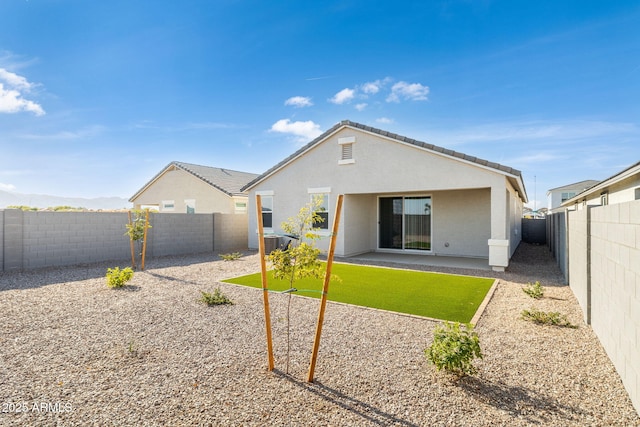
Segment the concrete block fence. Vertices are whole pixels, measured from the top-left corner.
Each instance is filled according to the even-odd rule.
[[[554,232],[555,243],[552,252],[562,267],[564,262],[568,262],[568,282],[582,309],[586,323],[591,326],[615,367],[636,409],[640,414],[640,200],[604,206],[587,206],[581,210],[568,212],[566,223],[558,229],[563,233]],[[557,217],[561,226],[565,218]]]
[[[129,215],[125,212],[36,212],[7,209],[0,211],[0,271],[19,270],[117,260],[131,260],[129,238],[125,234]],[[231,214],[187,214],[151,213],[147,242],[147,257],[187,254],[220,251],[243,250],[247,248],[247,216]]]

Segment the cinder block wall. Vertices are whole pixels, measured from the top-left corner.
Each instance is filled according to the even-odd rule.
[[[219,236],[225,236],[225,238],[215,239],[214,250],[220,252],[224,252],[240,250],[246,250],[248,245],[248,215],[226,214],[216,214],[214,224],[214,235]]]
[[[210,252],[214,251],[214,214],[209,214],[152,213],[149,218],[152,228],[148,229],[147,256],[160,256]]]
[[[590,322],[592,327],[620,376],[636,409],[640,414],[640,201],[631,202],[591,208],[587,210],[570,213],[569,221],[570,286],[579,301],[587,300],[591,310]],[[587,287],[578,283],[590,279],[590,296]],[[591,231],[585,236],[577,236],[585,228]],[[583,253],[578,258],[576,252]]]
[[[640,200],[635,202],[618,204],[592,209],[591,228],[591,291],[592,326],[620,375],[638,412],[640,412]]]
[[[124,235],[127,215],[123,213],[53,212],[24,212],[13,210],[7,210],[4,214],[21,212],[23,216],[23,263],[22,268],[29,269],[50,266],[70,265],[116,259],[126,259],[130,254],[128,237]]]
[[[0,271],[40,268],[116,260],[130,260],[130,245],[125,226],[128,222],[128,213],[86,212],[26,212],[16,209],[0,210]],[[148,231],[147,257],[234,250],[247,250],[247,216],[230,214],[189,214],[151,213],[150,218],[151,227]]]
[[[4,210],[0,210],[0,271],[4,271],[4,227]]]
[[[583,312],[583,316],[586,323],[590,323],[590,285],[588,273],[589,269],[588,234],[588,218],[589,208],[582,210],[569,212],[569,231],[568,235],[569,259],[569,284]]]

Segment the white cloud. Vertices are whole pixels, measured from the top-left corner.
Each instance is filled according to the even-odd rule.
[[[359,111],[363,111],[369,105],[366,103],[358,103],[360,104],[356,104],[355,108]]]
[[[311,98],[307,97],[297,96],[295,96],[290,98],[285,101],[284,105],[291,106],[293,106],[297,108],[308,107],[313,105]]]
[[[400,102],[401,99],[406,100],[411,100],[415,101],[422,100],[428,100],[427,96],[429,93],[429,87],[418,83],[409,83],[402,81],[394,84],[391,89],[391,94],[386,98],[387,102]]]
[[[30,91],[33,85],[26,80],[26,78],[10,72],[3,68],[0,68],[0,80],[2,80],[12,87],[16,89],[22,89],[20,90]]]
[[[4,191],[13,192],[16,190],[16,186],[12,184],[8,184],[0,183],[0,190]]]
[[[390,124],[394,123],[394,120],[386,117],[383,117],[376,119],[376,122],[384,124]]]
[[[55,140],[70,140],[87,139],[92,138],[104,132],[106,128],[100,125],[94,125],[71,131],[61,131],[49,134],[41,134],[29,133],[19,134],[18,136],[23,139]]]
[[[355,92],[353,89],[345,88],[339,92],[334,95],[329,101],[333,103],[338,105],[346,103],[351,101],[355,96]]]
[[[364,93],[369,94],[375,94],[379,92],[380,88],[379,80],[375,82],[368,82],[362,85],[361,88]]]
[[[374,95],[378,93],[382,89],[393,80],[391,77],[386,77],[381,80],[379,79],[371,82],[367,82],[360,86],[360,90],[365,94],[370,95]]]
[[[270,130],[273,132],[277,132],[292,135],[296,137],[297,142],[306,142],[311,140],[322,134],[320,126],[312,121],[298,121],[292,122],[288,119],[281,119],[272,125]]]
[[[29,93],[34,85],[25,78],[14,73],[12,73],[3,68],[0,68],[0,113],[6,113],[31,112],[38,116],[44,115],[45,111],[40,105],[30,100],[23,98],[23,93]]]
[[[559,141],[566,143],[596,138],[612,138],[632,134],[637,134],[639,129],[634,123],[579,120],[561,121],[544,121],[525,121],[501,122],[459,129],[453,132],[448,132],[444,135],[438,136],[454,144],[504,141],[548,143],[555,144]]]

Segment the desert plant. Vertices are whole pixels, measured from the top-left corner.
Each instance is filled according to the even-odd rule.
[[[223,254],[218,255],[225,261],[234,261],[242,257],[242,254],[239,252],[235,252],[231,253]]]
[[[475,358],[483,358],[478,336],[471,324],[467,324],[462,328],[460,322],[447,322],[437,327],[434,332],[434,339],[431,345],[424,350],[426,356],[429,362],[435,365],[438,370],[444,369],[449,372],[461,377],[475,374],[477,370],[472,363]]]
[[[577,328],[577,326],[572,324],[568,321],[567,317],[558,312],[546,312],[531,308],[531,310],[522,310],[521,315],[522,319],[543,325],[561,326],[562,327]]]
[[[125,235],[129,236],[131,244],[132,268],[136,268],[136,257],[134,251],[134,246],[138,246],[138,254],[141,259],[141,267],[143,271],[144,269],[145,250],[146,230],[152,227],[148,221],[149,211],[148,209],[144,210],[135,209],[129,212],[129,223],[126,224],[126,230]]]
[[[315,197],[312,201],[301,208],[295,217],[291,217],[281,223],[282,230],[289,236],[296,240],[296,244],[289,243],[285,249],[279,248],[270,253],[267,257],[273,268],[273,277],[277,279],[288,280],[289,284],[288,296],[287,313],[286,319],[287,323],[287,350],[286,373],[289,373],[290,333],[290,316],[291,294],[297,290],[292,286],[296,280],[304,278],[312,278],[323,279],[325,272],[325,268],[318,258],[321,252],[315,245],[315,241],[320,239],[319,228],[314,226],[321,223],[325,220],[318,213],[323,201],[322,197]],[[339,280],[338,276],[331,275],[333,280]]]
[[[523,287],[522,289],[526,294],[532,298],[537,299],[538,299],[542,298],[544,294],[544,290],[539,281],[534,282],[536,283],[528,283],[527,286]]]
[[[38,209],[37,207],[33,207],[22,205],[11,205],[7,206],[7,209],[19,209],[25,211],[38,211]]]
[[[106,275],[107,282],[107,286],[111,288],[121,288],[132,278],[134,274],[133,270],[129,266],[121,270],[118,266],[114,268],[108,268]]]
[[[201,290],[201,297],[199,301],[209,306],[220,305],[233,305],[233,302],[225,295],[224,295],[218,286],[213,293],[206,292]]]

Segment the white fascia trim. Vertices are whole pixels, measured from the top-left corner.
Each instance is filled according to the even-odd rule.
[[[308,188],[308,194],[328,193],[331,193],[331,187],[321,187],[317,188]]]
[[[338,138],[338,144],[341,145],[355,143],[356,141],[356,137],[354,136],[349,136],[351,137],[346,137]]]

